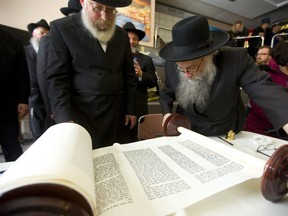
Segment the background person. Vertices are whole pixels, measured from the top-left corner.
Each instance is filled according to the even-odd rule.
[[[61,13],[65,16],[69,16],[74,14],[80,12],[81,8],[82,10],[82,5],[80,4],[80,0],[69,0],[68,3],[67,7],[64,7],[60,8]]]
[[[255,28],[252,33],[251,35],[254,36],[259,36],[257,35],[264,37],[264,44],[262,45],[269,45],[270,47],[271,39],[271,30],[269,27],[271,21],[270,18],[263,18],[261,21],[261,25]],[[255,58],[255,56],[260,46],[261,46],[262,40],[261,38],[250,38],[249,40],[249,44],[248,51],[252,58]]]
[[[153,61],[151,57],[143,54],[138,51],[139,43],[145,36],[145,32],[141,30],[135,28],[132,22],[127,22],[123,27],[128,33],[132,53],[134,62],[135,73],[137,78],[136,105],[136,109],[137,119],[142,116],[148,113],[148,98],[147,89],[153,87],[157,87],[157,77],[155,73],[155,67]],[[136,126],[132,129],[131,134],[133,141],[137,141],[137,123]]]
[[[281,33],[281,31],[280,24],[278,23],[273,23],[271,26],[271,34],[270,32],[271,36],[270,34],[271,41],[271,46],[273,47],[277,45],[280,41],[284,41],[284,37],[279,35],[278,36],[274,36]],[[273,41],[272,40],[273,38]],[[272,43],[273,42],[273,45]]]
[[[259,48],[256,55],[255,60],[256,65],[258,66],[260,70],[265,71],[270,71],[270,66],[268,65],[271,59],[271,47],[266,45],[264,45]],[[250,104],[249,98],[248,101],[246,108],[246,111],[247,115],[248,115],[251,109],[251,103],[254,104],[253,100]],[[247,96],[246,93],[245,96]]]
[[[129,130],[135,126],[136,122],[135,98],[136,86],[136,81],[131,50],[127,32],[121,28],[115,25],[116,14],[117,12],[116,7],[124,7],[131,4],[131,0],[112,1],[94,0],[81,0],[82,8],[81,13],[59,19],[51,22],[50,39],[47,68],[48,94],[55,123],[68,122],[72,121],[81,125],[90,133],[93,145],[93,149],[111,145],[116,142],[122,143],[129,142]]]
[[[242,21],[238,20],[232,26],[231,30],[229,31],[228,32],[230,36],[228,44],[229,45],[233,47],[244,47],[245,41],[245,39],[234,39],[237,37],[241,37],[248,36],[249,33],[247,29]]]
[[[46,115],[47,115],[44,102],[42,97],[37,78],[37,58],[39,47],[40,39],[48,33],[50,28],[46,20],[42,19],[36,23],[32,23],[28,24],[27,28],[29,32],[30,32],[32,36],[30,40],[30,45],[25,46],[25,54],[28,66],[30,79],[30,85],[29,108],[29,119],[30,127],[33,137],[33,141],[35,141],[44,133],[45,129]]]
[[[222,31],[210,31],[207,19],[203,16],[193,16],[184,19],[174,25],[172,32],[173,41],[169,43],[160,51],[159,55],[166,60],[166,80],[165,85],[160,94],[160,102],[163,114],[163,123],[170,116],[172,111],[173,101],[177,100],[179,104],[176,112],[185,116],[191,121],[191,130],[207,136],[217,136],[227,134],[228,131],[232,130],[237,133],[243,129],[246,117],[246,111],[240,93],[240,86],[249,96],[249,97],[262,107],[278,134],[287,138],[288,126],[288,90],[283,88],[271,82],[269,75],[265,72],[261,72],[253,60],[247,53],[246,48],[241,48],[223,47],[226,43],[229,37],[227,33]]]
[[[51,126],[55,124],[51,110],[47,89],[47,76],[46,71],[48,55],[49,48],[50,42],[49,34],[46,35],[42,37],[39,45],[39,49],[37,59],[37,78],[39,86],[40,91],[45,105],[46,115],[45,126],[45,130]],[[70,0],[68,1],[68,5],[69,6],[60,8],[60,10],[65,16],[69,16],[79,12],[82,8],[81,4],[80,4],[79,0]]]
[[[0,107],[0,143],[6,162],[13,161],[17,159],[23,152],[19,142],[19,120],[28,114],[29,109],[28,102],[30,87],[29,74],[25,56],[23,43],[9,32],[0,28],[0,92],[2,103]]]
[[[261,70],[263,70],[265,66],[267,66],[268,65],[271,58],[271,50],[272,50],[270,46],[265,45],[261,47],[260,47],[257,52],[255,61],[257,65],[258,65]]]

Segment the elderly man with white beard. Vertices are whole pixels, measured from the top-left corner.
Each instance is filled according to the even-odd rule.
[[[262,108],[280,137],[286,138],[288,131],[288,90],[273,84],[268,74],[259,70],[259,68],[244,48],[233,48],[224,46],[227,42],[229,37],[226,32],[219,30],[209,30],[208,20],[203,16],[193,16],[184,19],[175,24],[172,30],[172,36],[173,40],[160,50],[159,55],[166,60],[166,78],[165,85],[160,94],[160,104],[164,115],[163,126],[166,120],[171,114],[174,100],[178,102],[176,112],[186,116],[190,121],[192,130],[207,136],[217,136],[227,134],[228,131],[232,130],[237,133],[243,129],[246,117],[246,113],[240,92],[240,87]]]
[[[111,145],[116,142],[121,143],[129,142],[129,130],[135,126],[136,122],[135,97],[136,85],[136,81],[131,50],[127,32],[121,28],[115,25],[116,14],[117,12],[116,7],[125,7],[131,4],[131,0],[79,0],[83,8],[80,13],[60,19],[51,22],[50,39],[50,46],[48,55],[47,72],[48,93],[54,120],[56,123],[69,122],[74,122],[83,126],[89,133],[92,139],[93,149]]]
[[[31,23],[27,25],[27,30],[31,33],[32,37],[30,39],[30,45],[25,46],[25,54],[27,62],[29,72],[30,82],[29,108],[29,120],[31,132],[33,137],[33,141],[35,141],[44,133],[45,129],[46,110],[39,86],[37,78],[37,67],[36,69],[37,63],[38,53],[40,40],[49,32],[50,27],[45,19],[41,19],[41,20],[35,23]]]

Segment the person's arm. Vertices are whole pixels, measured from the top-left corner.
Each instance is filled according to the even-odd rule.
[[[36,68],[37,75],[37,79],[39,87],[45,106],[46,111],[50,114],[51,114],[50,102],[49,101],[47,89],[47,71],[46,73],[48,55],[50,40],[49,35],[45,35],[47,36],[42,37],[39,45],[39,48],[37,56],[37,70]]]
[[[160,92],[160,101],[161,109],[164,116],[163,117],[162,125],[163,125],[166,119],[171,115],[173,107],[173,102],[176,100],[175,95],[175,89],[177,85],[177,79],[178,81],[176,67],[174,62],[168,62],[167,60],[165,70],[165,74],[166,78],[164,87]]]
[[[24,117],[29,113],[29,105],[27,104],[20,104],[22,103],[18,104],[17,108],[18,114],[18,119],[20,120]]]
[[[240,57],[240,61],[243,68],[240,68],[239,71],[243,70],[242,71],[240,85],[248,95],[256,104],[262,108],[270,122],[280,137],[287,136],[287,135],[284,131],[288,132],[287,126],[288,118],[287,112],[288,108],[288,89],[278,85],[272,82],[271,78],[268,73],[259,70],[258,66],[256,66],[253,60],[249,57],[245,55],[245,57]]]
[[[26,61],[25,53],[23,45],[21,42],[17,43],[17,54],[18,52],[17,62],[15,62],[16,66],[17,76],[18,80],[18,106],[17,104],[18,119],[22,119],[24,117],[29,113],[29,109],[28,100],[30,92],[30,80],[27,62]]]
[[[123,70],[125,84],[124,82],[125,100],[126,106],[125,125],[131,124],[130,125],[130,129],[132,129],[136,124],[137,119],[136,114],[136,97],[137,79],[134,68],[133,59],[128,36],[124,38],[123,39],[123,43],[126,43],[126,54],[125,59],[126,63]]]
[[[17,77],[18,95],[18,104],[26,104],[28,107],[28,100],[30,92],[30,80],[27,62],[26,59],[23,44],[19,41],[16,42],[17,46],[17,54],[18,52],[17,58],[17,62],[14,63],[16,64],[15,68],[17,72]]]
[[[54,21],[55,22],[51,22],[50,29],[50,43],[48,56],[47,67],[47,87],[49,99],[54,120],[57,123],[73,121],[73,115],[71,107],[71,81],[70,72],[72,61],[69,53],[69,49],[63,39],[61,32],[63,32],[63,26],[65,23],[61,25]]]
[[[143,62],[140,61],[138,62],[141,70],[141,80],[139,84],[142,85],[142,84],[148,87],[155,87],[157,84],[157,77],[155,73],[155,67],[151,57],[147,56],[144,56],[143,58]]]
[[[162,111],[163,114],[170,113],[172,112],[173,104],[174,101],[176,100],[175,95],[175,89],[174,89],[177,84],[176,83],[178,79],[177,76],[176,68],[175,63],[171,62],[166,62],[165,72],[165,76],[166,78],[164,87],[160,92],[160,103]]]

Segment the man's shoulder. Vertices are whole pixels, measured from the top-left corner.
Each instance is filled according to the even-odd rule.
[[[246,48],[238,47],[232,47],[226,46],[221,48],[216,56],[217,60],[217,61],[224,62],[234,62],[235,64],[244,61],[249,55]]]
[[[115,31],[116,35],[118,32],[118,34],[127,35],[128,38],[128,34],[127,31],[126,31],[122,28],[117,25],[115,27]]]
[[[254,29],[252,33],[252,35],[258,34],[260,32],[264,32],[264,30],[259,26],[255,28]]]
[[[29,45],[24,46],[25,51],[28,52],[32,49],[33,49],[33,47],[30,43]]]
[[[242,47],[235,47],[225,46],[221,48],[220,47],[219,53],[224,54],[230,55],[232,54],[236,54],[234,55],[240,54],[247,53],[247,49]]]
[[[40,43],[40,44],[43,43],[49,43],[50,41],[50,34],[49,33],[47,34],[41,38]]]
[[[115,30],[113,38],[117,40],[121,40],[123,44],[127,45],[125,44],[128,43],[129,45],[129,40],[128,33],[122,28],[117,25],[115,27]]]
[[[137,55],[144,59],[152,59],[152,57],[146,54],[144,54],[140,52],[139,51]]]
[[[65,25],[69,23],[75,23],[76,20],[80,19],[81,15],[79,14],[74,14],[76,15],[68,16],[56,19],[52,21],[51,21],[50,25]]]
[[[24,46],[20,38],[16,36],[11,32],[10,31],[0,27],[0,39],[3,40],[5,39],[6,40],[12,43],[14,43],[18,45],[22,45]]]

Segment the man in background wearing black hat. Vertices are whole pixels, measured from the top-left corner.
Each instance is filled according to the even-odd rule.
[[[67,122],[74,122],[83,126],[89,133],[92,139],[93,149],[111,145],[116,142],[122,143],[129,142],[129,130],[135,126],[136,122],[135,98],[136,84],[136,80],[129,40],[126,31],[115,24],[117,11],[115,7],[125,7],[131,4],[131,0],[80,0],[81,4],[83,8],[80,13],[60,19],[51,22],[50,39],[47,68],[48,95],[50,100],[53,116],[56,123]]]
[[[80,5],[80,0],[69,0],[68,3],[67,7],[64,7],[60,8],[61,13],[66,16],[69,16],[79,12],[82,8],[81,3]]]
[[[223,47],[226,43],[229,37],[227,33],[223,31],[210,31],[207,19],[202,16],[194,16],[184,19],[174,25],[172,32],[173,41],[167,44],[159,53],[162,58],[166,60],[166,80],[165,85],[160,94],[160,100],[162,111],[164,115],[163,122],[168,118],[172,111],[173,101],[176,100],[180,103],[177,108],[177,112],[186,116],[190,121],[192,130],[207,136],[215,136],[227,134],[230,130],[237,132],[242,130],[245,122],[246,114],[243,102],[240,93],[240,87],[242,87],[252,100],[260,106],[261,106],[275,129],[280,136],[287,137],[288,127],[288,90],[280,87],[271,82],[269,75],[265,72],[261,72],[253,60],[247,53],[246,48],[239,48]]]
[[[264,45],[270,45],[271,43],[271,30],[269,27],[271,21],[270,18],[263,18],[261,21],[261,25],[255,28],[252,33],[252,36],[258,36],[264,37]],[[251,38],[249,41],[249,45],[248,50],[249,54],[255,59],[255,57],[258,51],[259,47],[263,46],[262,45],[262,39],[260,38]]]
[[[123,27],[128,33],[132,53],[134,62],[135,73],[138,78],[137,80],[136,103],[136,107],[137,119],[143,115],[148,114],[148,99],[147,88],[157,87],[157,77],[155,73],[155,67],[153,61],[151,57],[143,54],[138,51],[139,43],[145,36],[145,32],[141,30],[135,28],[134,24],[128,21]],[[133,141],[137,141],[137,124],[131,131]]]
[[[42,19],[36,23],[30,23],[27,27],[28,31],[30,32],[32,36],[30,40],[30,45],[25,46],[25,53],[27,61],[29,71],[30,79],[30,85],[29,108],[29,117],[30,127],[33,137],[33,141],[35,141],[45,132],[46,111],[42,96],[41,95],[37,78],[37,73],[36,69],[37,63],[37,56],[39,48],[39,44],[42,37],[48,33],[50,28],[46,20]]]
[[[37,58],[37,78],[42,97],[45,105],[46,113],[45,130],[51,126],[55,124],[51,110],[51,108],[48,96],[47,87],[47,77],[46,70],[48,55],[48,53],[50,42],[49,34],[48,34],[43,37],[42,37],[40,42],[38,55]],[[81,5],[79,0],[70,0],[68,1],[68,5],[69,6],[60,8],[61,13],[66,16],[70,16],[74,14],[79,12],[82,8],[82,5]]]

